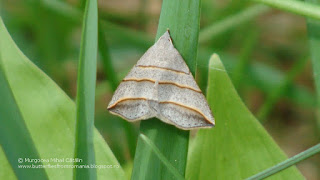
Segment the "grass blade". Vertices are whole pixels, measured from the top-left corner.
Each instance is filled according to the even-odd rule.
[[[251,7],[250,7],[236,14],[226,18],[209,26],[204,28],[200,33],[199,39],[199,43],[204,43],[221,34],[222,33],[227,31],[233,28],[243,24],[251,20],[257,16],[262,14],[270,10],[271,9],[263,5],[256,5]]]
[[[156,146],[151,140],[144,135],[142,134],[140,134],[140,137],[144,142],[145,143],[150,147],[162,162],[175,177],[176,179],[183,180],[184,178],[175,168],[166,158]]]
[[[318,129],[320,129],[320,75],[319,77],[320,71],[320,50],[319,52],[320,44],[320,21],[312,20],[314,19],[309,18],[307,21],[308,34],[311,58],[314,79],[316,88],[317,96],[317,108]],[[307,0],[307,2],[318,3],[316,4],[320,5],[320,0]]]
[[[296,14],[320,20],[320,6],[312,3],[295,0],[252,0],[259,3],[260,3],[282,10]]]
[[[0,97],[1,101],[0,106],[0,144],[5,153],[6,157],[10,163],[13,170],[15,174],[18,179],[25,179],[29,180],[36,179],[48,179],[45,169],[41,168],[20,168],[17,166],[22,165],[31,166],[35,163],[25,161],[26,158],[33,159],[41,159],[36,149],[26,125],[17,105],[9,84],[5,75],[3,64],[1,57],[1,51],[0,53]],[[38,165],[42,165],[41,161],[40,163],[35,164]],[[0,18],[0,23],[2,23],[1,20]]]
[[[98,35],[98,25],[97,0],[88,0],[86,6],[84,16],[79,62],[78,71],[77,93],[76,102],[76,127],[75,154],[75,158],[79,158],[83,160],[82,162],[75,162],[75,165],[95,165],[95,156],[93,142],[94,119],[95,105],[95,96],[96,74],[97,49],[98,41],[97,43]],[[95,168],[74,168],[74,179],[96,179],[97,176]]]
[[[249,180],[257,180],[266,178],[294,165],[301,161],[306,159],[320,152],[320,144],[318,144],[314,146],[292,157],[274,166],[259,173],[255,175],[248,178],[246,179]]]
[[[242,101],[235,90],[229,77],[222,63],[217,55],[213,55],[210,60],[209,67],[209,76],[207,98],[210,106],[216,119],[216,125],[214,129],[204,129],[199,131],[190,150],[187,171],[187,179],[242,179],[246,178],[286,159],[285,155],[247,108]],[[276,179],[304,179],[295,167],[292,167],[278,174]]]
[[[183,1],[177,0],[163,0],[160,18],[158,28],[156,41],[169,27],[174,44],[186,62],[193,74],[195,73],[196,63],[200,17],[200,0],[187,0]],[[185,172],[187,157],[189,137],[189,132],[178,129],[171,125],[165,124],[156,119],[151,119],[153,120],[142,121],[140,127],[140,132],[151,140],[161,152],[178,171],[178,172],[184,176]],[[176,178],[172,175],[158,158],[158,157],[151,152],[149,148],[139,137],[136,152],[132,176],[132,179],[174,179]]]

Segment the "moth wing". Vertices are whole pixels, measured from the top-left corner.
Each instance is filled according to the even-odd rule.
[[[180,71],[185,73],[189,73],[189,69],[179,52],[175,49],[170,36],[169,31],[166,31],[153,46],[149,48],[147,52],[143,55],[137,63],[137,66],[148,67],[153,67],[165,69],[169,69],[175,71]]]
[[[174,47],[168,31],[140,58],[135,66],[124,79],[117,89],[107,109],[112,113],[118,115],[130,121],[147,119],[155,116],[164,122],[174,125],[182,129],[205,128],[214,126],[214,119],[204,96],[195,81],[188,67],[180,54]]]
[[[178,84],[170,84],[164,83],[159,85],[158,93],[159,103],[159,113],[158,118],[162,119],[163,121],[168,122],[180,128],[187,130],[197,128],[208,128],[214,126],[215,122],[208,104],[204,96],[199,88],[194,88],[187,84],[182,85]],[[190,73],[188,78],[194,80]]]
[[[141,82],[135,81],[122,81],[115,92],[108,106],[108,110],[113,114],[118,115],[123,118],[129,121],[134,121],[147,119],[155,116],[155,114],[150,108],[148,104],[148,99],[152,99],[153,93],[152,95],[153,89],[153,83],[148,81]]]

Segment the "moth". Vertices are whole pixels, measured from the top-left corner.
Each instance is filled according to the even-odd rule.
[[[184,60],[178,51],[174,46],[168,29],[151,48],[149,48],[118,86],[107,108],[111,113],[119,116],[131,122],[141,120],[146,120],[150,118],[155,117],[166,123],[171,124],[181,129],[186,130],[201,128],[209,128],[215,125],[215,121],[205,97],[202,93]]]

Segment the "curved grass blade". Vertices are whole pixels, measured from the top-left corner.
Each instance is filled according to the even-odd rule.
[[[187,0],[183,1],[179,0],[163,0],[160,18],[158,28],[156,41],[169,27],[173,43],[184,59],[189,67],[190,71],[195,74],[198,40],[200,17],[200,0]],[[141,122],[140,128],[140,132],[151,140],[161,152],[178,171],[180,174],[185,175],[189,137],[189,132],[178,129],[173,126],[165,124],[154,118],[154,119]],[[132,179],[176,179],[167,169],[154,153],[153,154],[148,146],[138,137],[138,141],[134,163],[132,177]]]
[[[76,100],[76,126],[75,149],[75,153],[74,157],[79,158],[83,160],[82,162],[75,162],[75,165],[88,165],[90,166],[95,165],[95,156],[93,142],[94,119],[95,107],[95,95],[96,75],[97,57],[98,35],[98,25],[97,0],[87,0],[85,9],[82,33],[79,64],[78,69],[77,95]],[[94,168],[74,168],[74,179],[93,179],[93,180],[97,178],[96,169]]]
[[[300,162],[320,152],[320,144],[318,144],[288,159],[276,165],[257,174],[246,179],[249,180],[258,180],[266,178],[275,174]]]
[[[210,59],[209,70],[209,76],[207,98],[216,120],[216,125],[214,129],[205,130],[201,129],[198,133],[190,151],[187,169],[187,179],[243,179],[286,159],[285,155],[261,125],[249,111],[241,100],[234,88],[231,81],[228,76],[223,65],[218,56],[214,54]],[[295,167],[292,167],[276,175],[274,179],[304,179]]]
[[[24,179],[28,180],[35,179],[48,179],[45,169],[41,168],[23,168],[18,166],[27,166],[37,165],[37,167],[42,165],[42,163],[33,163],[26,160],[29,159],[40,159],[39,155],[32,140],[23,118],[16,103],[15,99],[12,93],[4,71],[3,63],[1,59],[1,51],[0,53],[0,97],[1,101],[0,106],[0,144],[7,158],[10,163],[15,175],[19,179]]]
[[[13,41],[0,18],[0,49],[2,62],[1,66],[5,69],[6,77],[19,109],[40,157],[44,159],[56,158],[65,160],[65,162],[43,162],[43,165],[49,165],[56,166],[58,165],[73,166],[73,162],[66,161],[67,158],[74,159],[75,133],[75,113],[76,115],[75,103],[44,73],[29,60],[18,48]],[[124,172],[106,143],[103,138],[95,128],[94,133],[94,142],[96,158],[96,164],[100,166],[111,165],[116,168],[102,168],[98,170],[97,175],[99,179],[124,179]],[[47,168],[46,171],[49,179],[72,179],[73,168]],[[0,148],[0,179],[16,179],[4,154]]]
[[[282,10],[296,14],[311,18],[315,19],[320,20],[320,6],[313,3],[306,2],[302,1],[294,0],[252,0],[259,3],[260,3]]]

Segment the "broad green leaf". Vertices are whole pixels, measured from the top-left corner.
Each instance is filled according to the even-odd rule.
[[[39,168],[27,169],[19,167],[20,165],[32,166],[32,163],[28,162],[23,162],[26,160],[20,157],[29,157],[32,159],[40,159],[39,155],[36,149],[26,126],[16,103],[5,75],[4,69],[0,67],[0,97],[1,101],[0,106],[0,144],[3,149],[6,156],[11,165],[11,166],[14,171],[16,176],[20,179],[48,179],[47,175],[44,169]],[[0,57],[0,64],[2,64],[1,61],[1,54]],[[40,161],[39,165],[43,165]]]
[[[61,159],[74,157],[75,135],[75,115],[76,111],[74,102],[46,75],[38,68],[20,51],[11,38],[4,25],[0,17],[0,52],[2,61],[0,65],[4,72],[12,92],[22,116],[29,131],[32,139],[39,154],[42,159],[47,159],[54,158]],[[94,134],[94,142],[97,165],[115,165],[115,168],[102,168],[97,170],[98,179],[124,179],[124,173],[102,136],[95,129]],[[72,179],[72,168],[46,168],[49,179]],[[14,179],[13,172],[8,163],[2,150],[0,156],[0,179]],[[44,165],[73,165],[73,162],[43,162]]]
[[[77,89],[76,106],[76,126],[75,149],[74,157],[82,159],[84,161],[73,163],[76,165],[88,165],[90,166],[95,164],[95,157],[93,140],[95,105],[95,94],[96,78],[97,60],[98,38],[98,23],[97,0],[87,0],[86,2],[82,29],[82,33],[78,71]],[[73,175],[74,179],[82,179],[93,180],[97,179],[97,172],[95,168],[75,168]]]
[[[174,45],[183,57],[192,73],[194,74],[196,66],[196,61],[198,41],[200,17],[200,0],[163,0],[156,41],[168,28],[170,31]],[[185,176],[189,137],[189,132],[164,123],[155,118],[143,121],[140,123],[140,132],[150,139],[151,141],[177,170],[181,175]],[[132,175],[132,179],[176,179],[167,168],[143,141],[139,137],[137,146]]]
[[[234,88],[222,63],[217,55],[213,55],[210,60],[209,69],[209,81],[207,94],[207,98],[216,120],[216,126],[211,129],[199,131],[190,151],[187,169],[187,179],[244,179],[276,164],[286,159],[286,155],[281,150],[262,126],[249,111],[241,100]],[[295,167],[292,167],[272,177],[272,179],[304,179]]]

